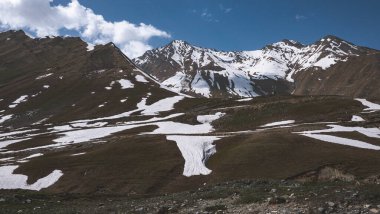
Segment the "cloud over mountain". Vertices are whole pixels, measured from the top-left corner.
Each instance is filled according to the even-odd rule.
[[[107,21],[102,15],[96,13],[91,9],[80,4],[78,0],[73,0],[66,5],[61,5],[55,6],[51,5],[52,0],[2,0],[0,3],[0,27],[3,29],[25,29],[39,37],[51,35],[59,35],[62,30],[76,31],[84,39],[88,42],[101,44],[109,42],[113,42],[119,46],[128,57],[136,57],[142,54],[147,50],[152,48],[148,42],[153,37],[169,38],[171,36],[166,32],[161,30],[151,25],[142,23],[138,24],[131,23],[125,20],[114,22]]]

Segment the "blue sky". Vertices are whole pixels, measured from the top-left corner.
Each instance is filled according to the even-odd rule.
[[[258,0],[134,0],[114,0],[110,1],[100,0],[80,0],[81,4],[92,9],[97,13],[112,21],[127,20],[133,23],[144,23],[152,25],[171,34],[171,39],[153,38],[150,42],[153,47],[162,45],[173,39],[181,39],[200,46],[226,50],[243,50],[260,48],[265,45],[285,38],[292,39],[305,43],[310,43],[325,35],[331,34],[336,35],[357,44],[374,48],[380,49],[380,1],[376,0]],[[55,1],[55,3],[68,3],[64,0]]]
[[[78,36],[90,44],[105,44],[112,41],[128,56],[132,58],[140,56],[146,51],[166,44],[175,39],[185,40],[197,46],[213,48],[221,50],[252,50],[259,49],[266,45],[286,39],[292,39],[307,44],[311,43],[327,35],[335,35],[359,45],[380,49],[380,0],[211,0],[45,0],[0,0],[0,31],[23,29],[30,35],[34,37],[57,36],[61,35]]]

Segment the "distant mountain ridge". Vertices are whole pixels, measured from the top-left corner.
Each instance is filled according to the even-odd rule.
[[[319,87],[320,78],[316,81],[305,77],[304,71],[310,75],[314,72],[330,71],[340,64],[348,64],[357,57],[371,58],[380,52],[373,49],[358,46],[337,37],[329,35],[309,45],[305,45],[292,40],[284,40],[266,46],[260,50],[250,51],[232,51],[228,52],[194,46],[184,41],[175,40],[166,46],[148,51],[143,55],[133,60],[142,69],[153,76],[166,86],[179,92],[208,97],[253,97],[262,95],[283,94],[308,94],[309,90],[303,87],[308,84],[311,88]],[[355,71],[335,71],[349,76],[354,75]],[[354,96],[353,91],[358,87],[354,87],[347,92],[342,95]],[[313,94],[324,93],[329,94],[326,90],[311,90]],[[368,59],[366,64],[377,64],[373,59]],[[375,97],[380,94],[376,89]],[[342,85],[341,88],[347,88],[347,85]],[[361,91],[358,95],[366,95]],[[336,92],[330,90],[332,95]]]

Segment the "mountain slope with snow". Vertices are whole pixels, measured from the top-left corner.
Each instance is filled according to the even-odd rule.
[[[134,109],[141,98],[146,97],[148,104],[158,99],[178,95],[177,93],[166,90],[158,83],[139,69],[113,44],[99,45],[90,50],[87,49],[88,44],[77,38],[68,37],[40,38],[33,39],[29,37],[22,31],[9,31],[0,34],[0,100],[0,120],[4,126],[10,122],[14,127],[28,125],[41,121],[48,122],[56,122],[65,121],[69,118],[76,120],[96,115],[103,117]]]
[[[310,45],[306,45],[290,40],[285,40],[266,46],[260,50],[252,51],[225,52],[212,49],[197,47],[183,41],[176,40],[161,48],[148,51],[141,57],[134,59],[134,62],[146,72],[154,76],[164,85],[177,91],[209,97],[232,97],[236,96],[245,97],[253,97],[261,95],[282,94],[290,94],[298,84],[296,77],[298,73],[303,71],[328,70],[338,63],[350,61],[349,59],[360,56],[365,56],[378,52],[374,50],[357,46],[333,36],[327,36]]]
[[[150,76],[142,71],[112,43],[90,47],[80,39],[68,37],[40,38],[30,38],[21,31],[0,32],[0,192],[21,189],[63,194],[108,195],[126,194],[132,196],[169,193],[187,190],[195,190],[204,185],[244,179],[287,179],[329,164],[342,166],[350,173],[359,177],[378,176],[380,172],[379,139],[379,99],[354,99],[338,96],[274,96],[244,99],[219,99],[190,97],[171,91]],[[290,65],[284,63],[296,57],[295,50],[305,47],[292,41],[284,41],[259,51],[231,53],[220,53],[214,50],[206,51],[185,49],[183,53],[178,52],[170,66],[192,66],[196,80],[188,87],[210,96],[255,96],[278,88],[280,82],[289,83],[286,79]],[[315,74],[317,70],[302,70],[294,74],[295,84],[305,72]],[[197,63],[180,57],[190,51]],[[167,70],[168,76],[176,74],[176,70]],[[162,66],[169,66],[163,59]],[[250,68],[250,63],[256,63],[254,67]],[[328,68],[319,72],[330,72]],[[253,82],[245,81],[249,76]],[[338,67],[339,62],[331,68]]]

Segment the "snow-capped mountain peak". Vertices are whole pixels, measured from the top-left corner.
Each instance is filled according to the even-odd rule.
[[[294,77],[298,72],[311,69],[314,70],[325,70],[331,67],[337,63],[347,61],[348,58],[367,54],[374,50],[367,48],[356,46],[337,37],[329,35],[309,45],[305,45],[293,40],[286,39],[276,43],[270,44],[259,50],[249,51],[222,51],[194,46],[185,41],[179,40],[175,40],[163,47],[148,51],[141,57],[134,59],[135,63],[140,66],[143,70],[157,78],[161,82],[168,87],[177,91],[209,97],[214,96],[236,96],[247,97],[277,93],[279,93],[278,88],[282,90],[291,90],[294,81]]]

